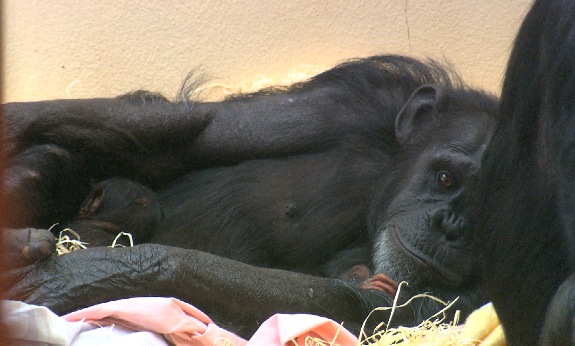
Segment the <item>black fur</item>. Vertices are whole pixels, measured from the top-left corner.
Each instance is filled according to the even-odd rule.
[[[469,239],[474,231],[469,222],[473,209],[470,203],[470,187],[480,172],[480,160],[496,119],[497,99],[467,87],[456,76],[433,61],[426,63],[400,56],[380,56],[351,61],[289,88],[275,88],[214,103],[167,102],[154,94],[140,92],[115,99],[63,100],[5,106],[10,135],[7,150],[10,168],[22,171],[37,170],[37,180],[15,183],[5,192],[12,203],[24,199],[11,221],[13,227],[49,227],[52,222],[70,223],[79,233],[113,234],[122,229],[135,232],[139,243],[159,244],[120,250],[93,249],[52,259],[32,269],[31,279],[18,283],[12,291],[19,298],[48,305],[59,313],[100,301],[141,294],[174,295],[197,305],[216,319],[246,333],[272,312],[305,312],[323,314],[357,328],[372,308],[391,303],[391,296],[382,292],[361,289],[356,283],[327,278],[339,274],[330,265],[360,258],[376,274],[386,274],[394,280],[411,282],[402,299],[414,293],[429,292],[448,301],[460,296],[458,307],[465,314],[486,301],[478,286],[479,276]],[[118,210],[99,203],[100,196],[118,196],[129,184],[107,185],[114,176],[152,188],[162,216],[153,230],[117,216],[142,206],[131,204]],[[57,147],[71,156],[57,180],[45,179],[54,169],[27,161],[23,155],[47,145]],[[98,183],[82,209],[89,213],[78,218],[45,210],[35,215],[38,206],[47,203],[61,209],[80,208],[83,200],[76,196],[54,201],[52,196],[67,186],[82,186],[83,197],[89,195],[86,185]],[[398,316],[394,323],[416,324],[441,308],[436,302],[419,301]],[[85,261],[90,263],[76,279],[61,283],[60,273],[44,274]],[[43,188],[36,200],[27,200],[24,193],[30,184]],[[349,256],[349,249],[370,249],[366,256]],[[149,268],[161,260],[163,273]],[[71,166],[84,169],[83,174],[72,174]],[[87,298],[92,283],[98,294]],[[122,223],[112,228],[101,221]],[[344,262],[338,270],[350,269]],[[99,196],[98,188],[109,191]],[[207,264],[202,269],[194,260]],[[258,280],[245,279],[254,274]]]
[[[574,153],[575,143],[575,2],[540,0],[535,2],[520,29],[509,61],[501,99],[501,117],[483,161],[483,173],[477,189],[479,195],[476,228],[484,231],[477,233],[476,243],[481,255],[487,293],[492,300],[502,322],[509,345],[574,345],[573,323],[575,314],[573,274],[575,198],[575,157]]]

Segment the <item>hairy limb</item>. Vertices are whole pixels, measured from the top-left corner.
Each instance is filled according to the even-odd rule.
[[[391,297],[376,290],[363,290],[352,284],[336,279],[327,279],[285,271],[255,267],[198,251],[146,244],[131,248],[94,248],[51,257],[46,261],[2,273],[15,283],[5,295],[10,299],[18,299],[35,304],[45,305],[60,314],[105,301],[137,296],[173,296],[193,304],[207,313],[216,321],[224,325],[232,325],[234,330],[249,336],[259,324],[275,313],[308,313],[320,315],[344,322],[346,327],[356,331],[373,307],[390,305]]]
[[[53,144],[78,154],[85,159],[94,176],[129,175],[139,181],[148,184],[170,180],[195,168],[203,168],[215,165],[236,163],[247,159],[276,157],[307,152],[317,152],[340,142],[343,135],[356,133],[364,128],[366,122],[371,124],[368,128],[379,133],[381,113],[368,106],[352,106],[338,100],[345,97],[346,93],[335,87],[314,87],[304,91],[255,96],[219,102],[205,103],[173,103],[169,102],[137,103],[121,98],[109,99],[59,100],[37,102],[5,104],[3,108],[7,135],[5,149],[6,157],[12,157],[29,147],[40,144]]]
[[[19,155],[22,151],[44,144],[55,145],[71,153],[84,161],[83,165],[92,177],[97,177],[127,174],[152,181],[184,173],[188,168],[189,164],[181,147],[190,143],[209,121],[209,115],[201,112],[191,113],[185,104],[162,103],[137,105],[121,99],[88,99],[84,100],[60,100],[39,102],[7,104],[3,107],[6,131],[5,154],[9,158]]]

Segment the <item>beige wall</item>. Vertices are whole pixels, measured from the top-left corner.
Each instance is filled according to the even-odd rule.
[[[394,53],[450,60],[469,83],[497,93],[513,38],[531,0],[308,0],[105,0],[4,0],[5,67],[2,76],[4,80],[4,101],[11,101],[112,96],[142,88],[161,92],[172,98],[184,76],[193,68],[202,66],[220,88],[216,90],[216,97],[226,88],[248,90],[268,79],[277,82],[325,69],[344,59],[384,53]]]

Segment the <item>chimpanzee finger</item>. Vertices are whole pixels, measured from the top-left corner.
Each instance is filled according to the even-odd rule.
[[[47,259],[50,255],[54,253],[56,249],[56,240],[53,234],[46,230],[40,229],[35,229],[29,228],[29,238],[28,245],[24,247],[22,252],[26,257],[32,261],[43,260]]]
[[[364,289],[374,289],[382,291],[389,294],[393,297],[396,295],[398,286],[397,283],[386,276],[382,274],[377,274],[369,278],[362,283],[361,283],[360,287]]]
[[[4,244],[3,253],[4,267],[9,269],[14,268],[19,268],[40,260],[46,260],[51,254],[55,252],[56,246],[56,242],[55,238],[48,230],[29,228],[23,229],[7,229],[3,230],[3,236]]]

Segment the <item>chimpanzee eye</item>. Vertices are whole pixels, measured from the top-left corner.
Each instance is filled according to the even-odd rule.
[[[439,171],[437,175],[437,182],[443,187],[447,189],[452,189],[455,185],[455,180],[453,176],[450,172],[446,171]]]

